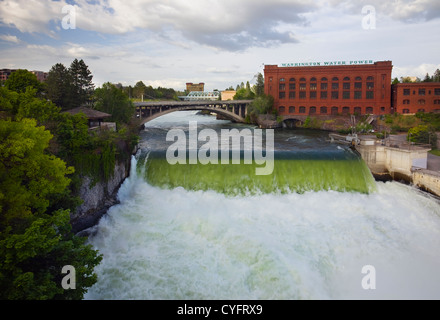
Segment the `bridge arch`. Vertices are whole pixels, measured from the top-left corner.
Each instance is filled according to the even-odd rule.
[[[171,102],[155,102],[137,103],[135,104],[138,112],[141,118],[141,128],[143,128],[146,123],[163,115],[174,112],[179,111],[206,110],[218,114],[232,121],[242,123],[246,120],[244,117],[247,111],[247,106],[252,101],[245,100],[243,101],[198,101],[188,102],[184,101],[180,102],[175,101]]]

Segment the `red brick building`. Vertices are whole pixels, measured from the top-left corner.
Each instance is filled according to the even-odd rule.
[[[394,112],[405,114],[413,114],[417,112],[440,112],[440,82],[422,82],[418,83],[400,83],[392,86],[392,92]]]
[[[287,64],[286,66],[266,65],[264,70],[265,82],[265,93],[274,97],[274,106],[278,111],[280,115],[310,115],[351,114],[384,114],[391,113],[391,83],[392,61],[354,61],[346,62],[339,62]]]

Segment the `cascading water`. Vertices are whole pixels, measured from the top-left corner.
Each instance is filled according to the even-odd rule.
[[[285,130],[276,133],[274,172],[267,176],[256,176],[254,165],[169,165],[164,156],[165,135],[169,128],[187,128],[189,120],[196,120],[200,125],[212,128],[242,127],[189,112],[179,112],[154,120],[144,133],[142,151],[132,162],[131,174],[119,191],[120,204],[113,207],[94,229],[89,241],[103,256],[103,261],[96,269],[98,281],[86,295],[86,299],[362,299],[395,299],[440,298],[440,254],[440,205],[437,199],[408,186],[394,182],[384,183],[374,181],[363,161],[349,149],[328,143],[322,133]],[[374,266],[376,289],[367,291],[362,285],[364,266]]]

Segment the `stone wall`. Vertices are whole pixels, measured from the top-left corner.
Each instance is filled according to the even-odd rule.
[[[119,188],[128,176],[130,169],[130,161],[124,162],[117,162],[114,169],[113,175],[106,182],[100,181],[92,185],[92,179],[87,176],[83,178],[79,193],[79,197],[84,201],[71,216],[71,222],[73,230],[75,233],[94,226],[99,220],[108,210],[112,206],[118,203],[117,195]]]

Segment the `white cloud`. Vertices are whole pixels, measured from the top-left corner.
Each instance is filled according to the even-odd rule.
[[[8,35],[0,35],[0,40],[6,41],[9,42],[16,43],[16,44],[20,43],[20,41],[16,36]]]

